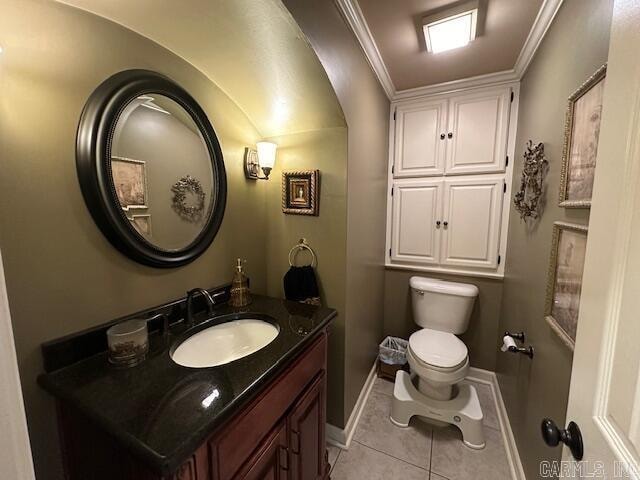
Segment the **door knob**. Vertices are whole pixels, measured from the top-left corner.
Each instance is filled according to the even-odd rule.
[[[565,444],[570,450],[574,459],[580,461],[583,457],[583,444],[581,432],[578,426],[575,422],[571,421],[568,425],[567,429],[563,430],[559,429],[553,420],[546,418],[541,422],[541,431],[543,439],[548,446],[555,447],[561,442]]]

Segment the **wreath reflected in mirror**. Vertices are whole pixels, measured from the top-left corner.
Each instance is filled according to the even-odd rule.
[[[515,208],[520,214],[521,220],[533,219],[537,219],[541,212],[544,187],[544,179],[548,170],[548,162],[545,157],[544,152],[544,143],[539,143],[534,146],[532,141],[529,139],[524,156],[524,163],[520,186],[520,190],[515,194],[514,201]]]
[[[188,175],[183,177],[170,188],[173,193],[172,208],[182,219],[192,223],[198,223],[203,219],[205,207],[205,193],[199,180]]]

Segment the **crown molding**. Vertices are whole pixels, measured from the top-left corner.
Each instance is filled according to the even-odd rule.
[[[388,98],[392,101],[408,99],[421,96],[510,82],[519,81],[526,71],[561,5],[564,0],[544,0],[536,17],[513,68],[508,70],[425,86],[402,90],[396,90],[363,14],[356,0],[334,0],[359,42],[371,67],[376,75]]]
[[[515,63],[514,69],[519,78],[523,76],[531,62],[546,33],[564,0],[544,0],[525,42]]]
[[[359,42],[371,67],[376,75],[387,96],[390,100],[394,97],[396,90],[376,44],[362,12],[356,0],[334,0]]]
[[[412,99],[423,96],[437,94],[447,92],[452,92],[485,86],[516,82],[520,79],[514,69],[480,75],[436,84],[397,91],[391,99],[393,101]]]

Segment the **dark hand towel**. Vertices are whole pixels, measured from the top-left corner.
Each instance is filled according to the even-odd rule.
[[[285,275],[283,280],[286,299],[308,303],[315,303],[319,302],[319,291],[317,281],[314,270],[312,266],[292,266]]]

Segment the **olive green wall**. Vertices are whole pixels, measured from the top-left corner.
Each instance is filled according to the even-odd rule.
[[[36,386],[36,377],[41,370],[40,343],[181,296],[189,287],[218,285],[231,279],[235,256],[245,256],[253,288],[260,293],[266,291],[266,264],[264,260],[264,235],[266,231],[266,185],[244,181],[242,166],[243,148],[261,139],[249,120],[223,92],[186,62],[148,40],[110,22],[53,2],[8,0],[3,2],[0,18],[0,43],[5,51],[0,57],[0,156],[2,160],[0,216],[0,246],[2,250],[18,358],[38,479],[61,479],[53,400]],[[96,86],[115,72],[131,68],[147,68],[168,75],[189,91],[204,108],[220,138],[225,159],[229,192],[226,214],[219,233],[211,247],[198,260],[182,268],[163,270],[144,267],[124,257],[107,242],[92,220],[82,198],[76,173],[74,148],[77,123],[85,101]]]
[[[387,269],[385,276],[385,292],[384,329],[385,335],[398,336],[405,339],[420,328],[413,321],[409,283],[410,276],[423,276],[450,281],[475,284],[479,290],[479,296],[476,300],[467,331],[461,337],[468,347],[471,366],[492,371],[495,370],[499,332],[498,326],[503,287],[502,280],[476,277],[467,277],[437,274],[430,272],[420,272],[392,269]]]
[[[524,77],[521,84],[514,178],[519,181],[522,170],[522,154],[529,139],[545,143],[545,153],[550,165],[546,181],[546,207],[538,224],[533,228],[527,228],[515,211],[511,212],[502,307],[500,317],[500,330],[524,331],[530,344],[536,348],[534,361],[522,356],[499,355],[497,366],[498,378],[527,478],[538,478],[539,462],[544,459],[559,459],[562,450],[548,448],[540,439],[539,424],[543,417],[553,418],[559,425],[564,424],[571,370],[572,354],[548,327],[544,320],[545,293],[553,223],[560,220],[580,224],[588,224],[589,210],[560,209],[557,204],[560,176],[565,112],[568,96],[600,66],[607,60],[612,0],[565,0]]]
[[[330,359],[329,398],[328,412],[330,424],[343,428],[351,413],[377,355],[377,348],[382,336],[384,285],[384,253],[386,210],[386,187],[389,102],[356,39],[332,0],[283,0],[308,39],[325,69],[338,98],[348,126],[348,163],[342,173],[346,175],[346,222],[342,218],[328,219],[346,225],[346,257],[340,252],[319,260],[330,264],[335,275],[341,277],[346,305],[335,325],[331,346],[337,350],[336,341],[342,341],[343,356]],[[321,216],[332,212],[323,211],[321,206]]]
[[[328,412],[330,416],[341,414],[343,408],[341,402],[344,380],[343,364],[344,360],[346,209],[346,168],[347,136],[346,128],[334,128],[301,133],[271,139],[278,144],[277,161],[268,183],[267,268],[267,294],[276,297],[284,297],[283,277],[289,267],[288,256],[291,248],[302,238],[306,238],[318,258],[316,272],[323,302],[338,311],[338,317],[334,320],[329,341]],[[281,174],[283,170],[320,170],[320,216],[287,215],[282,212]],[[296,256],[299,265],[310,261],[309,253],[301,253]]]

